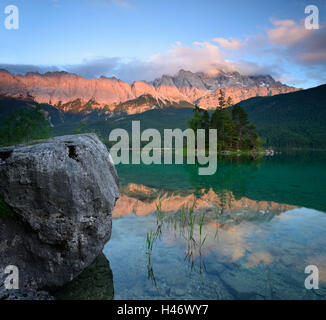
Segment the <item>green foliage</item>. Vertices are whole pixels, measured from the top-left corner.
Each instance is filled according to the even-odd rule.
[[[0,218],[11,217],[13,216],[13,213],[9,206],[7,205],[2,197],[0,197]]]
[[[256,127],[258,133],[266,138],[266,144],[275,148],[303,148],[326,149],[326,84],[318,87],[286,94],[282,94],[269,97],[255,97],[239,103],[247,112],[250,120]]]
[[[248,119],[248,115],[244,109],[238,105],[235,105],[231,111],[232,115],[233,129],[233,145],[237,150],[242,149],[247,149],[252,150],[258,148],[263,140],[261,140],[256,132],[254,132],[255,126],[251,125]]]
[[[250,124],[246,111],[238,105],[233,106],[232,108],[226,108],[232,104],[231,98],[226,100],[224,92],[220,90],[219,101],[219,105],[210,117],[207,110],[203,110],[196,106],[193,113],[193,117],[188,122],[189,127],[195,131],[199,129],[205,129],[206,135],[206,144],[208,144],[208,136],[209,129],[216,129],[217,133],[218,147],[217,145],[219,151],[232,150],[238,150],[251,151],[260,149],[264,140],[258,136],[253,125]]]
[[[81,122],[77,128],[73,131],[73,134],[93,133],[95,133],[102,142],[105,143],[104,139],[101,135],[101,132],[98,130],[93,128],[89,128],[86,122]]]
[[[233,143],[232,145],[234,133],[234,125],[232,122],[231,114],[230,114],[229,110],[223,109],[219,107],[218,106],[212,115],[210,124],[210,128],[213,129],[217,129],[218,150],[222,151],[223,150],[229,149],[233,149]]]
[[[229,96],[226,100],[225,97],[225,92],[221,90],[219,90],[218,104],[218,108],[225,108],[229,107],[233,105],[232,98],[230,97]]]
[[[311,148],[326,149],[326,84],[318,87],[291,93],[267,97],[256,97],[237,103],[247,112],[249,121],[257,128],[249,130],[256,132],[265,139],[258,137],[256,141],[258,145],[265,145],[277,148]],[[159,108],[137,114],[129,115],[122,112],[139,104],[152,102],[150,97],[142,96],[137,100],[121,104],[121,114],[108,114],[106,107],[102,110],[94,109],[83,112],[85,106],[78,101],[74,102],[75,109],[71,112],[64,112],[58,108],[43,104],[41,108],[51,118],[52,128],[52,135],[63,135],[75,133],[93,132],[100,133],[103,141],[109,146],[108,138],[111,131],[117,128],[122,128],[131,133],[131,121],[141,121],[141,131],[151,128],[156,128],[162,135],[164,129],[172,129],[179,128],[183,130],[189,127],[195,128],[207,128],[207,111],[198,109],[194,111],[193,105],[179,102],[178,106]],[[234,136],[244,133],[237,128],[237,135],[231,134],[234,129],[229,126],[234,122],[230,120],[232,101],[220,92],[219,107],[225,111],[213,111],[209,110],[208,115],[214,127],[220,127],[219,135],[225,138],[219,139],[219,148],[223,149],[224,145],[231,150],[236,150],[236,144],[243,145],[239,139],[234,140]],[[3,125],[10,115],[15,113],[22,109],[30,110],[36,103],[12,98],[0,97],[0,121],[0,144],[5,145],[12,144],[2,140],[6,140],[7,130]],[[247,135],[247,141],[250,148],[250,141],[255,141],[255,135]],[[94,101],[89,101],[88,105],[93,106]],[[189,123],[190,118],[195,121]],[[86,125],[81,124],[83,121]]]
[[[81,122],[79,126],[73,131],[73,134],[79,134],[86,133],[87,131],[87,126],[86,122]]]
[[[42,113],[40,104],[29,108],[21,108],[17,110],[9,112],[4,116],[1,122],[0,131],[0,145],[4,146],[22,143],[27,143],[32,140],[49,138],[50,132],[50,128],[49,124],[45,119],[44,113]],[[1,107],[0,113],[4,113],[5,107]]]
[[[198,129],[205,129],[205,141],[207,145],[208,143],[208,134],[210,126],[210,117],[208,111],[202,109],[197,106],[195,106],[195,108],[193,112],[193,117],[189,120],[188,121],[188,126],[196,133]],[[197,135],[196,137],[196,146],[197,144]]]
[[[221,108],[225,108],[226,106],[225,95],[224,91],[220,90],[219,93],[218,102],[219,100],[219,106],[217,107]]]

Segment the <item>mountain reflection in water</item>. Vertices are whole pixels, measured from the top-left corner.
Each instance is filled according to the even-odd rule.
[[[121,197],[117,202],[113,214],[114,219],[120,217],[133,213],[138,216],[144,216],[152,213],[156,211],[156,206],[159,202],[163,212],[174,212],[180,210],[183,206],[190,207],[195,201],[195,211],[204,211],[223,210],[225,216],[229,214],[230,218],[237,219],[237,213],[250,215],[253,219],[261,217],[271,217],[284,211],[296,208],[295,206],[280,204],[270,201],[256,201],[243,197],[237,200],[232,193],[224,190],[216,193],[211,189],[207,191],[201,189],[200,193],[194,194],[185,190],[170,192],[162,190],[152,189],[142,185],[131,184],[121,187]]]
[[[217,173],[212,176],[198,176],[198,167],[194,165],[118,165],[117,169],[121,185],[121,197],[117,202],[113,215],[113,233],[103,252],[110,263],[114,277],[114,299],[326,299],[326,196],[326,152],[301,152],[287,152],[257,161],[248,161],[240,159],[219,160]],[[316,265],[319,270],[319,290],[305,290],[304,282],[307,276],[304,272],[307,265]],[[109,291],[102,295],[102,288],[111,282],[106,275],[96,286],[100,287],[100,292],[86,293],[86,297],[113,298]],[[105,267],[101,270],[110,270]]]
[[[326,255],[322,253],[325,247],[326,217],[324,213],[292,205],[278,203],[271,201],[256,201],[243,196],[237,199],[231,191],[222,190],[216,193],[213,189],[192,191],[182,190],[169,191],[131,183],[121,187],[122,196],[117,203],[113,215],[114,219],[112,240],[105,247],[104,252],[118,271],[115,277],[116,299],[123,299],[302,299],[326,299]],[[318,265],[320,273],[320,291],[309,291],[304,288],[305,267],[310,264]],[[157,235],[153,239],[153,248],[149,254],[146,248],[146,239],[149,234]],[[193,225],[186,216],[193,205]]]

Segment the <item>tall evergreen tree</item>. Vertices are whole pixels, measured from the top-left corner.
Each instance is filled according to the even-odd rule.
[[[219,91],[218,104],[218,108],[224,108],[228,105],[226,105],[225,95],[224,91],[220,90]]]
[[[196,105],[193,111],[193,116],[188,122],[189,127],[195,131],[196,133],[197,131],[197,130],[201,128],[202,120],[202,118],[201,109]]]
[[[231,97],[229,96],[226,102],[226,107],[231,107],[233,105],[233,101]]]
[[[255,148],[257,145],[258,135],[254,131],[255,127],[249,123],[248,116],[245,110],[237,105],[232,108],[232,120],[234,124],[235,133],[235,137],[236,147],[238,149],[246,148],[251,149]]]
[[[231,107],[233,103],[230,97],[226,100],[224,92],[220,89],[219,94],[219,103],[215,110],[210,118],[207,110],[203,110],[196,106],[193,113],[193,117],[188,121],[189,125],[195,132],[199,129],[205,129],[206,135],[206,142],[208,146],[209,129],[216,129],[217,133],[218,145],[217,147],[219,151],[230,150],[254,150],[260,147],[263,141],[254,131],[255,127],[251,125],[248,119],[248,116],[244,109],[237,105]]]

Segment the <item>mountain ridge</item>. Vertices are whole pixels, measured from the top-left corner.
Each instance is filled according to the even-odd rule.
[[[63,71],[57,72],[49,72],[42,74],[35,72],[30,72],[23,75],[14,75],[1,68],[0,73],[0,95],[16,98],[32,98],[39,103],[47,103],[65,111],[76,110],[75,103],[79,99],[78,113],[83,111],[84,105],[90,106],[94,109],[103,109],[109,112],[114,112],[121,105],[145,95],[150,95],[154,100],[149,104],[138,105],[134,107],[127,108],[126,112],[132,114],[159,107],[175,105],[181,103],[197,104],[203,109],[214,109],[218,103],[218,94],[219,90],[225,91],[226,95],[231,97],[234,103],[256,96],[267,96],[301,90],[275,81],[270,75],[246,76],[236,72],[229,72],[220,71],[213,76],[200,72],[194,73],[190,71],[181,70],[174,76],[164,75],[151,82],[141,81],[134,81],[131,85],[114,77],[102,77],[88,80],[76,74]]]
[[[256,126],[257,133],[266,139],[266,146],[278,148],[303,148],[326,149],[326,84],[317,87],[290,93],[277,95],[269,97],[254,97],[239,103],[247,112],[250,122]],[[125,111],[131,108],[138,108],[137,104],[142,105],[154,103],[156,100],[150,96],[144,95],[133,100],[120,104],[116,113],[109,113],[104,109],[93,109],[90,102],[86,112],[77,112],[81,103],[75,102],[76,112],[66,111],[47,104],[41,104],[40,106],[55,135],[71,134],[77,129],[81,128],[81,124],[85,123],[84,132],[92,131],[100,133],[102,138],[107,139],[112,129],[121,128],[131,132],[131,121],[141,121],[141,130],[155,128],[161,132],[165,129],[172,129],[179,128],[183,130],[188,127],[187,122],[193,115],[192,105],[182,101],[171,107],[164,107],[160,106],[140,113],[129,114]],[[10,115],[22,109],[28,110],[37,106],[36,102],[29,98],[24,100],[0,96],[0,125]]]

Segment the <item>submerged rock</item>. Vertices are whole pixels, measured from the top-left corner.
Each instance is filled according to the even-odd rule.
[[[91,265],[80,274],[77,278],[70,282],[62,288],[54,293],[55,298],[59,300],[113,300],[114,296],[114,292],[113,275],[109,262],[102,252]]]
[[[21,289],[26,288],[34,290],[57,288],[72,280],[94,261],[110,238],[112,223],[112,213],[116,200],[120,197],[117,174],[111,156],[95,134],[83,134],[59,137],[37,142],[29,146],[22,145],[0,149],[0,196],[13,212],[13,216],[0,217],[0,268],[4,268],[8,265],[16,265],[19,269],[19,283]]]

